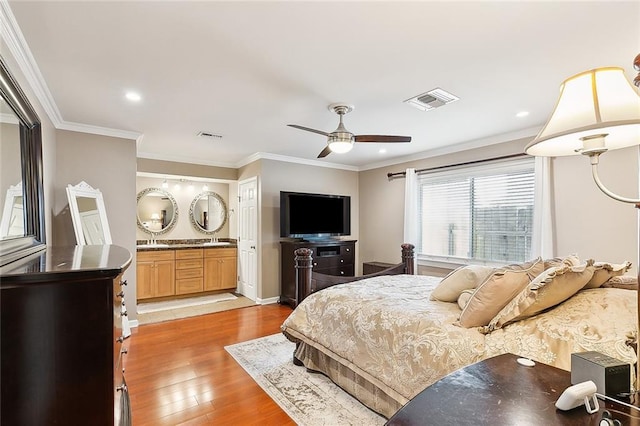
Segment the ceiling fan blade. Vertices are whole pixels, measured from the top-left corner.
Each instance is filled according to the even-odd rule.
[[[400,136],[378,135],[356,135],[355,138],[355,142],[362,142],[385,143],[396,143],[411,142],[411,136]]]
[[[299,129],[323,135],[328,137],[329,135],[329,133],[322,131],[298,125],[290,124],[288,124],[288,126]]]
[[[326,146],[320,153],[317,158],[321,158],[325,157],[330,153],[332,152],[328,146]]]

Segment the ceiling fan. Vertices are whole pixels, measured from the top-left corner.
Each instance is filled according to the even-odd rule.
[[[411,137],[407,136],[371,135],[355,135],[347,130],[343,124],[343,115],[353,110],[355,106],[341,103],[333,103],[327,108],[339,115],[339,124],[336,130],[330,133],[298,125],[290,124],[288,126],[307,131],[323,135],[328,138],[327,145],[320,153],[317,158],[321,158],[326,157],[330,152],[345,153],[352,149],[354,142],[393,143],[405,143],[411,141]]]

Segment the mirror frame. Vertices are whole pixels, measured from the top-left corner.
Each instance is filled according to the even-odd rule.
[[[41,123],[33,107],[6,65],[4,60],[0,55],[0,95],[17,116],[20,122],[20,143],[25,229],[24,236],[0,240],[0,267],[14,261],[45,249],[45,240],[46,236],[45,227],[43,169]]]
[[[112,240],[102,193],[99,189],[95,189],[84,181],[74,186],[69,184],[66,189],[69,206],[75,233],[76,241],[78,245],[87,245],[78,204],[77,197],[91,198],[95,200],[100,220],[103,233],[104,244],[112,245]]]
[[[141,191],[137,194],[136,209],[136,214],[137,224],[140,229],[145,232],[151,235],[160,235],[166,233],[172,229],[177,222],[179,213],[178,208],[177,202],[171,194],[165,190],[160,188],[146,188]],[[167,226],[159,231],[152,231],[147,228],[145,228],[141,221],[137,210],[140,199],[146,195],[152,192],[159,192],[167,196],[172,205],[174,212],[173,218],[168,224]]]
[[[215,192],[211,191],[203,191],[194,197],[191,203],[189,213],[190,220],[192,224],[196,230],[207,235],[211,235],[217,232],[224,227],[227,221],[228,217],[228,209],[226,204],[224,200],[220,195]],[[207,230],[200,226],[194,216],[195,207],[200,198],[206,195],[207,196],[212,196],[217,199],[222,205],[225,211],[224,219],[219,227],[213,230]]]

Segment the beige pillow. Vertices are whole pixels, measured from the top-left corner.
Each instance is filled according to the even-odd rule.
[[[511,323],[530,317],[559,304],[568,299],[584,287],[594,274],[593,260],[588,260],[585,264],[577,266],[563,266],[548,269],[538,276],[504,307],[481,331],[487,333]]]
[[[612,277],[601,286],[603,288],[617,288],[633,290],[638,290],[638,280],[636,276],[630,276],[622,275],[620,276]]]
[[[592,278],[586,284],[583,289],[595,288],[599,287],[611,278],[613,277],[622,275],[631,268],[631,262],[627,262],[620,264],[613,264],[605,262],[594,262],[594,273]]]
[[[540,257],[536,259],[519,265],[511,265],[498,269],[479,285],[462,311],[459,321],[460,326],[467,328],[487,325],[503,307],[538,275],[543,272],[544,263]]]
[[[438,285],[432,292],[430,296],[430,300],[435,300],[447,302],[456,302],[462,291],[475,288],[481,283],[494,271],[493,267],[477,265],[468,265],[456,269],[443,278]]]
[[[457,301],[458,305],[462,311],[466,305],[471,298],[475,290],[471,289],[467,290],[464,290],[460,295]]]
[[[544,259],[544,271],[552,267],[567,266],[576,266],[580,265],[580,261],[577,254],[572,254],[565,257],[557,257],[549,259]]]

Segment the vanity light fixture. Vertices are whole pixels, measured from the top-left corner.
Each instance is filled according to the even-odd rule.
[[[194,188],[194,184],[191,182],[190,182],[187,187],[187,189],[189,192],[193,192]]]
[[[209,189],[208,185],[205,183],[202,187],[202,191],[208,191]]]
[[[164,189],[168,189],[169,188],[169,184],[166,179],[165,179],[162,184],[162,188]]]

